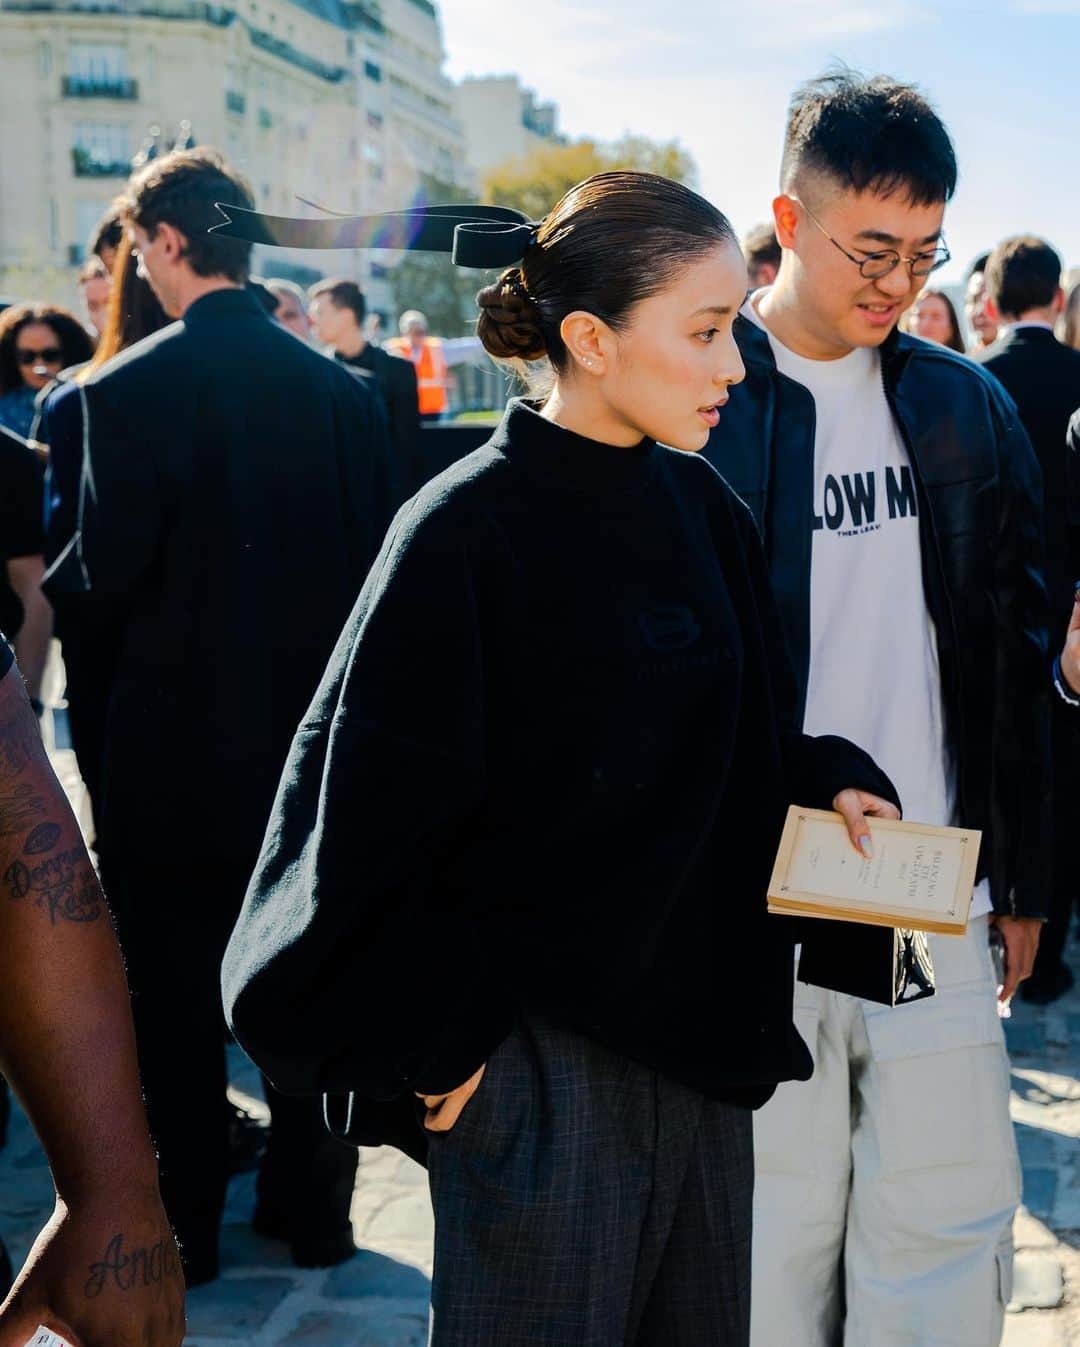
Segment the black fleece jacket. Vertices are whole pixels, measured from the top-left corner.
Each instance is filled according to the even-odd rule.
[[[353,1091],[373,1101],[459,1086],[487,1058],[522,1012],[548,1016],[714,1097],[757,1106],[785,1079],[809,1077],[811,1060],[792,1023],[792,926],[766,914],[766,887],[787,803],[827,806],[846,785],[896,798],[888,781],[864,753],[843,739],[806,737],[796,729],[797,700],[757,532],[747,510],[705,460],[647,443],[628,449],[598,444],[555,426],[518,401],[490,443],[433,481],[398,514],[292,749],[257,870],[224,964],[224,1001],[237,1038],[278,1087],[289,1092]]]

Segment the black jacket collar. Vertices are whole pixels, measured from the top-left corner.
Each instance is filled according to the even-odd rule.
[[[208,293],[192,303],[185,311],[182,319],[185,325],[211,323],[223,316],[255,316],[266,319],[265,310],[246,288],[227,288]]]
[[[1034,324],[1019,327],[1009,327],[994,343],[979,354],[979,362],[983,363],[1016,347],[1024,346],[1044,348],[1060,345],[1053,329]]]

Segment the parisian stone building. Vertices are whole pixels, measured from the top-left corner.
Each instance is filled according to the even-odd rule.
[[[74,300],[75,274],[93,227],[120,190],[139,152],[183,143],[216,145],[249,177],[260,208],[283,214],[311,214],[298,197],[346,214],[402,206],[418,200],[429,177],[461,187],[472,185],[453,87],[443,73],[444,56],[438,13],[428,0],[0,0],[0,296]],[[256,270],[305,280],[325,271],[344,271],[364,281],[376,308],[387,303],[382,259],[368,255],[273,252],[256,258]]]
[[[524,159],[535,150],[567,143],[558,128],[558,108],[551,102],[540,102],[534,92],[522,86],[516,75],[465,78],[458,89],[458,105],[465,131],[467,156],[470,164],[480,175],[511,160]]]

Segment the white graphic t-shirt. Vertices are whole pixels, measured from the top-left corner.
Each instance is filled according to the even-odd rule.
[[[841,734],[864,748],[889,775],[901,796],[905,819],[937,825],[952,824],[955,786],[947,761],[936,631],[924,595],[918,515],[919,502],[908,454],[884,394],[878,350],[860,347],[836,361],[814,360],[797,355],[768,332],[778,370],[810,391],[816,406],[810,624],[810,665],[804,729],[809,734]],[[986,882],[975,890],[972,917],[992,911]],[[742,313],[760,327],[765,327],[749,300]]]

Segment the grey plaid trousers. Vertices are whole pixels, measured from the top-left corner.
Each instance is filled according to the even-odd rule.
[[[575,1033],[529,1018],[493,1054],[479,1088],[450,1133],[430,1135],[429,1173],[436,1227],[430,1347],[746,1347],[749,1341],[751,1220],[753,1179],[751,1111],[714,1102]]]

